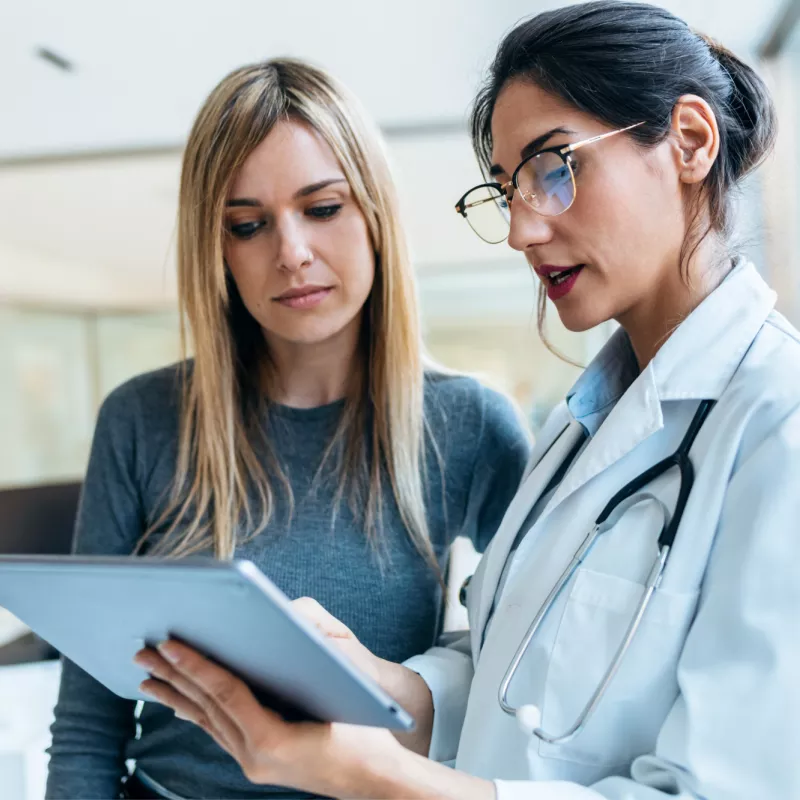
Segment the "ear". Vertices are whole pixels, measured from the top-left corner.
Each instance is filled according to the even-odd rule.
[[[677,101],[672,113],[670,138],[677,174],[681,182],[687,184],[699,184],[705,179],[718,155],[719,149],[719,129],[715,115],[709,104],[697,95],[683,95]]]

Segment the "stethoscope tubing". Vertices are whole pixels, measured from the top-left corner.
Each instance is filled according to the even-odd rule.
[[[560,735],[549,734],[538,726],[530,732],[541,740],[551,744],[565,743],[575,737],[587,724],[616,674],[640,626],[654,593],[660,585],[674,540],[694,481],[694,471],[689,452],[700,429],[715,404],[714,400],[702,400],[679,446],[675,452],[629,482],[611,498],[539,609],[508,667],[498,690],[498,703],[505,713],[518,716],[520,709],[508,703],[508,692],[518,667],[538,629],[561,593],[585,559],[599,537],[612,528],[629,508],[641,502],[654,501],[661,507],[664,521],[658,540],[658,553],[644,586],[644,591],[621,642],[605,674],[572,726]],[[669,513],[662,501],[650,493],[640,493],[642,488],[675,466],[680,470],[679,492],[674,513],[670,519]]]

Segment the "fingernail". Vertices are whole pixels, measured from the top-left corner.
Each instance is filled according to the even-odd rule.
[[[138,665],[146,669],[150,669],[155,666],[155,662],[151,655],[144,653],[137,653],[134,658],[134,662]]]
[[[156,699],[156,695],[145,685],[145,681],[139,685],[139,691],[148,696]]]
[[[180,654],[175,650],[173,645],[168,640],[167,642],[163,642],[158,645],[157,649],[166,660],[174,664],[178,662],[180,658]]]

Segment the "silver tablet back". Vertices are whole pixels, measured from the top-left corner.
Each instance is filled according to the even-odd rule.
[[[362,675],[311,624],[293,614],[288,599],[251,562],[223,562],[202,558],[175,560],[140,557],[133,558],[0,556],[0,603],[71,660],[116,694],[129,699],[146,699],[137,688],[147,674],[132,662],[134,654],[146,644],[155,644],[171,636],[189,644],[246,680],[262,702],[290,719],[314,719],[401,729],[413,728],[413,719],[367,677]]]

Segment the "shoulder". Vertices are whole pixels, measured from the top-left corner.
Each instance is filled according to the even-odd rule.
[[[146,422],[151,421],[155,422],[157,417],[165,417],[178,412],[184,373],[188,377],[191,373],[192,361],[185,361],[173,364],[163,368],[138,375],[126,381],[111,391],[102,403],[101,414],[108,420],[127,419],[136,414],[141,414]]]
[[[133,447],[138,451],[141,445],[159,445],[176,439],[180,428],[180,407],[183,376],[190,373],[191,361],[177,363],[154,371],[141,374],[124,382],[109,393],[101,405],[98,415],[94,440],[107,440],[115,447]]]
[[[742,430],[739,457],[745,457],[768,437],[780,430],[787,418],[796,416],[800,405],[800,334],[778,312],[773,312],[767,319],[742,360],[722,398],[728,407],[731,423]]]
[[[425,411],[429,422],[435,425],[437,421],[447,424],[457,424],[459,428],[467,427],[476,433],[481,429],[505,428],[529,440],[528,426],[520,409],[508,396],[487,386],[473,376],[429,370],[425,375]]]
[[[505,394],[490,388],[471,376],[430,371],[426,373],[425,388],[426,423],[435,442],[448,456],[448,460],[462,460],[473,467],[482,462],[498,465],[497,462],[519,464],[520,473],[528,459],[531,446],[530,430],[516,404]]]
[[[728,387],[727,393],[737,402],[743,413],[748,409],[775,419],[800,404],[800,334],[779,312],[772,312],[753,341]]]

